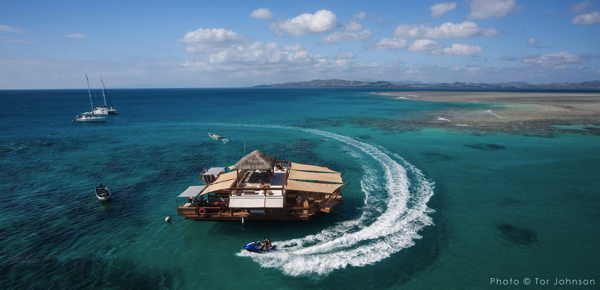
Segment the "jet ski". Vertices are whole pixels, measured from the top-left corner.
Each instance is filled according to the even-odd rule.
[[[277,251],[276,246],[274,246],[270,247],[272,248],[260,250],[262,244],[261,243],[260,241],[255,241],[257,242],[251,242],[247,244],[244,248],[248,251],[258,253],[262,253],[273,252]]]

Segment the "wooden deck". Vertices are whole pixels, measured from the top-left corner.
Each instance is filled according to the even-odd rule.
[[[328,204],[322,206],[320,209],[321,212],[330,213],[330,211],[336,208],[342,204],[343,203],[343,199],[339,198],[341,199],[333,199],[327,203]]]

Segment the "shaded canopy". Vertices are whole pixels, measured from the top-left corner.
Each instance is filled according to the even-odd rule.
[[[202,194],[210,193],[212,192],[216,192],[222,190],[228,189],[232,186],[235,181],[235,179],[231,179],[229,180],[223,181],[218,183],[214,183],[206,188],[203,192]]]
[[[295,170],[291,170],[289,176],[290,179],[299,180],[308,180],[321,181],[328,182],[343,183],[342,179],[340,175],[341,174],[329,173],[319,173],[299,171]]]
[[[343,184],[327,184],[321,183],[305,182],[292,180],[288,180],[288,183],[286,189],[291,190],[311,192],[328,193],[332,193]]]
[[[213,183],[213,184],[220,183],[226,181],[233,180],[237,178],[237,172],[233,171],[235,172],[224,173],[218,176],[218,177]]]
[[[297,163],[293,162],[295,163],[292,163],[291,168],[294,170],[307,171],[320,172],[335,173],[339,173],[326,167],[315,166],[313,165],[308,165]]]
[[[189,186],[183,193],[178,196],[179,197],[194,197],[198,195],[206,186]]]
[[[241,159],[233,166],[231,168],[239,170],[261,170],[263,171],[272,170],[275,164],[276,158],[257,150],[255,150]]]

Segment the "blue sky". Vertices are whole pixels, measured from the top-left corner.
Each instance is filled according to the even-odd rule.
[[[110,88],[213,87],[240,87],[294,81],[335,78],[366,81],[483,82],[491,83],[517,81],[534,83],[575,82],[600,79],[600,1],[459,0],[455,1],[72,1],[4,1],[0,10],[0,89],[75,88],[86,87],[84,73],[89,73],[93,87],[98,87],[100,74]]]

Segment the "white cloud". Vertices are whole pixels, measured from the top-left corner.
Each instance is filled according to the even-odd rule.
[[[524,63],[537,65],[559,67],[564,66],[572,64],[578,64],[582,62],[582,59],[577,55],[566,52],[559,52],[553,54],[539,55],[527,56],[523,58],[522,62]]]
[[[361,63],[355,61],[356,56],[353,52],[341,53],[331,59],[324,55],[318,54],[312,56],[304,49],[298,50],[298,46],[281,47],[276,43],[253,42],[210,54],[203,59],[191,59],[181,65],[195,75],[206,74],[212,77],[220,76],[220,82],[229,79],[235,79],[237,83],[244,82],[250,85],[265,83],[281,82],[294,76],[291,80],[302,80],[320,78],[345,78],[356,79],[359,75],[363,79],[365,74],[372,76],[379,75],[378,63]]]
[[[481,67],[479,66],[468,66],[466,70],[468,72],[477,72],[481,71]]]
[[[260,8],[255,10],[249,15],[250,17],[264,20],[268,20],[272,19],[273,15],[268,8]]]
[[[533,38],[529,38],[526,42],[527,47],[528,46],[532,46],[538,44],[537,40]]]
[[[444,23],[440,26],[432,27],[427,27],[423,25],[401,25],[396,27],[393,34],[399,38],[449,38],[466,37],[489,36],[496,36],[498,33],[496,29],[480,29],[475,23],[468,21],[461,23],[454,23],[448,22]]]
[[[335,28],[337,24],[337,19],[335,14],[327,10],[320,10],[313,14],[305,13],[291,19],[270,24],[270,28],[275,30],[277,35],[282,36],[289,34],[290,35],[317,34],[329,32]]]
[[[356,58],[356,56],[353,52],[350,52],[346,53],[340,53],[334,58],[337,59],[352,59]]]
[[[219,86],[235,78],[236,84],[250,85],[264,83],[281,82],[287,79],[294,80],[304,80],[308,78],[345,78],[356,79],[359,75],[362,80],[365,74],[374,77],[380,75],[381,69],[377,63],[363,63],[356,61],[356,54],[352,52],[341,53],[332,58],[319,54],[312,55],[300,44],[284,46],[274,42],[266,43],[243,37],[232,31],[220,32],[227,37],[215,37],[217,30],[201,30],[197,33],[183,38],[180,42],[191,45],[185,50],[190,52],[188,60],[180,65],[192,75],[206,78],[217,79]],[[201,49],[197,49],[199,44],[202,44]]]
[[[272,42],[266,43],[249,39],[229,30],[219,29],[199,29],[192,32],[188,32],[180,42],[190,44],[185,51],[196,57],[185,62],[182,66],[196,72],[209,72],[217,74],[225,73],[227,77],[240,78],[255,76],[276,75],[283,70],[287,71],[300,69],[302,67],[315,63],[315,59],[299,44],[280,47],[278,43]]]
[[[346,25],[345,30],[350,32],[357,31],[361,30],[363,26],[362,25],[362,24],[355,21],[352,21]]]
[[[432,51],[432,54],[437,55],[451,55],[462,56],[469,55],[482,54],[483,53],[483,49],[478,45],[457,44],[453,44],[449,47],[446,47],[442,49],[439,49]]]
[[[320,40],[318,44],[333,44],[341,42],[350,41],[364,41],[370,38],[372,32],[368,29],[363,29],[363,25],[359,21],[367,17],[366,13],[361,11],[360,13],[353,15],[350,19],[349,23],[345,25],[344,30],[346,31],[338,31],[334,32]]]
[[[600,12],[596,11],[590,13],[577,15],[572,21],[572,24],[581,25],[597,24],[600,23]]]
[[[353,21],[358,19],[362,19],[366,18],[367,14],[363,11],[360,12],[352,16],[351,20]]]
[[[2,35],[0,35],[0,42],[9,43],[24,43],[29,44],[33,43],[33,42],[26,40],[15,39],[6,37]],[[18,34],[24,32],[20,29],[12,26],[6,25],[0,25],[0,32],[5,32],[14,33]]]
[[[438,17],[456,8],[456,3],[454,2],[443,2],[445,3],[440,3],[430,6],[431,12],[431,16],[434,17]]]
[[[514,61],[520,59],[518,58],[513,56],[505,55],[499,58],[501,59],[499,60],[504,61]]]
[[[206,29],[200,28],[195,31],[191,31],[187,33],[180,41],[186,43],[211,42],[237,42],[242,40],[243,38],[233,31],[220,28]]]
[[[404,72],[406,76],[407,75],[413,75],[418,74],[422,71],[418,68],[410,68],[408,69]]]
[[[298,43],[296,45],[290,46],[284,46],[283,49],[285,51],[299,51],[304,49],[303,46]]]
[[[408,45],[406,40],[399,38],[395,38],[391,39],[383,39],[371,47],[375,49],[402,50],[400,49],[411,51],[425,51],[431,55],[468,55],[483,54],[483,49],[478,45],[456,44],[449,46],[444,46],[430,39],[417,39],[412,44]]]
[[[593,11],[595,5],[590,2],[589,0],[586,0],[581,3],[577,4],[572,4],[570,8],[571,11],[575,13],[582,14],[588,13]]]
[[[3,32],[20,33],[22,32],[22,30],[18,28],[12,26],[6,25],[0,25],[0,31]]]
[[[301,45],[297,44],[293,46],[284,46],[282,49],[279,44],[274,42],[266,43],[254,41],[238,45],[233,45],[232,47],[218,50],[208,54],[208,62],[205,64],[216,65],[261,65],[270,64],[293,63],[309,60],[310,56],[306,50]]]
[[[0,42],[11,43],[19,43],[32,44],[33,42],[25,40],[14,39],[5,37],[1,35],[0,36]]]
[[[395,38],[389,39],[385,38],[383,39],[382,39],[374,45],[373,44],[372,48],[377,49],[383,49],[394,50],[405,49],[407,46],[407,42],[405,39],[399,38]]]
[[[472,0],[468,2],[471,10],[471,15],[470,13],[469,18],[474,19],[483,19],[492,17],[501,18],[505,16],[516,9],[516,0]]]
[[[416,39],[408,48],[408,50],[415,51],[427,51],[437,49],[438,49],[443,45],[441,45],[434,41],[429,39]]]
[[[80,33],[73,33],[69,34],[65,34],[64,37],[68,38],[81,39],[87,38],[87,35]]]
[[[369,39],[371,35],[371,32],[368,28],[364,30],[359,32],[341,32],[337,31],[325,37],[319,41],[319,44],[333,44],[346,41],[363,41]]]
[[[189,53],[202,53],[229,47],[238,44],[244,43],[248,41],[248,39],[239,35],[233,31],[220,28],[206,29],[200,28],[195,31],[191,31],[185,34],[183,38],[178,41],[191,45],[184,50]]]
[[[324,60],[329,58],[325,55],[321,54],[315,54],[314,57],[317,60]]]
[[[352,16],[349,23],[345,26],[345,30],[351,32],[353,32],[361,30],[363,26],[357,20],[366,18],[366,13],[361,11],[361,12]]]

